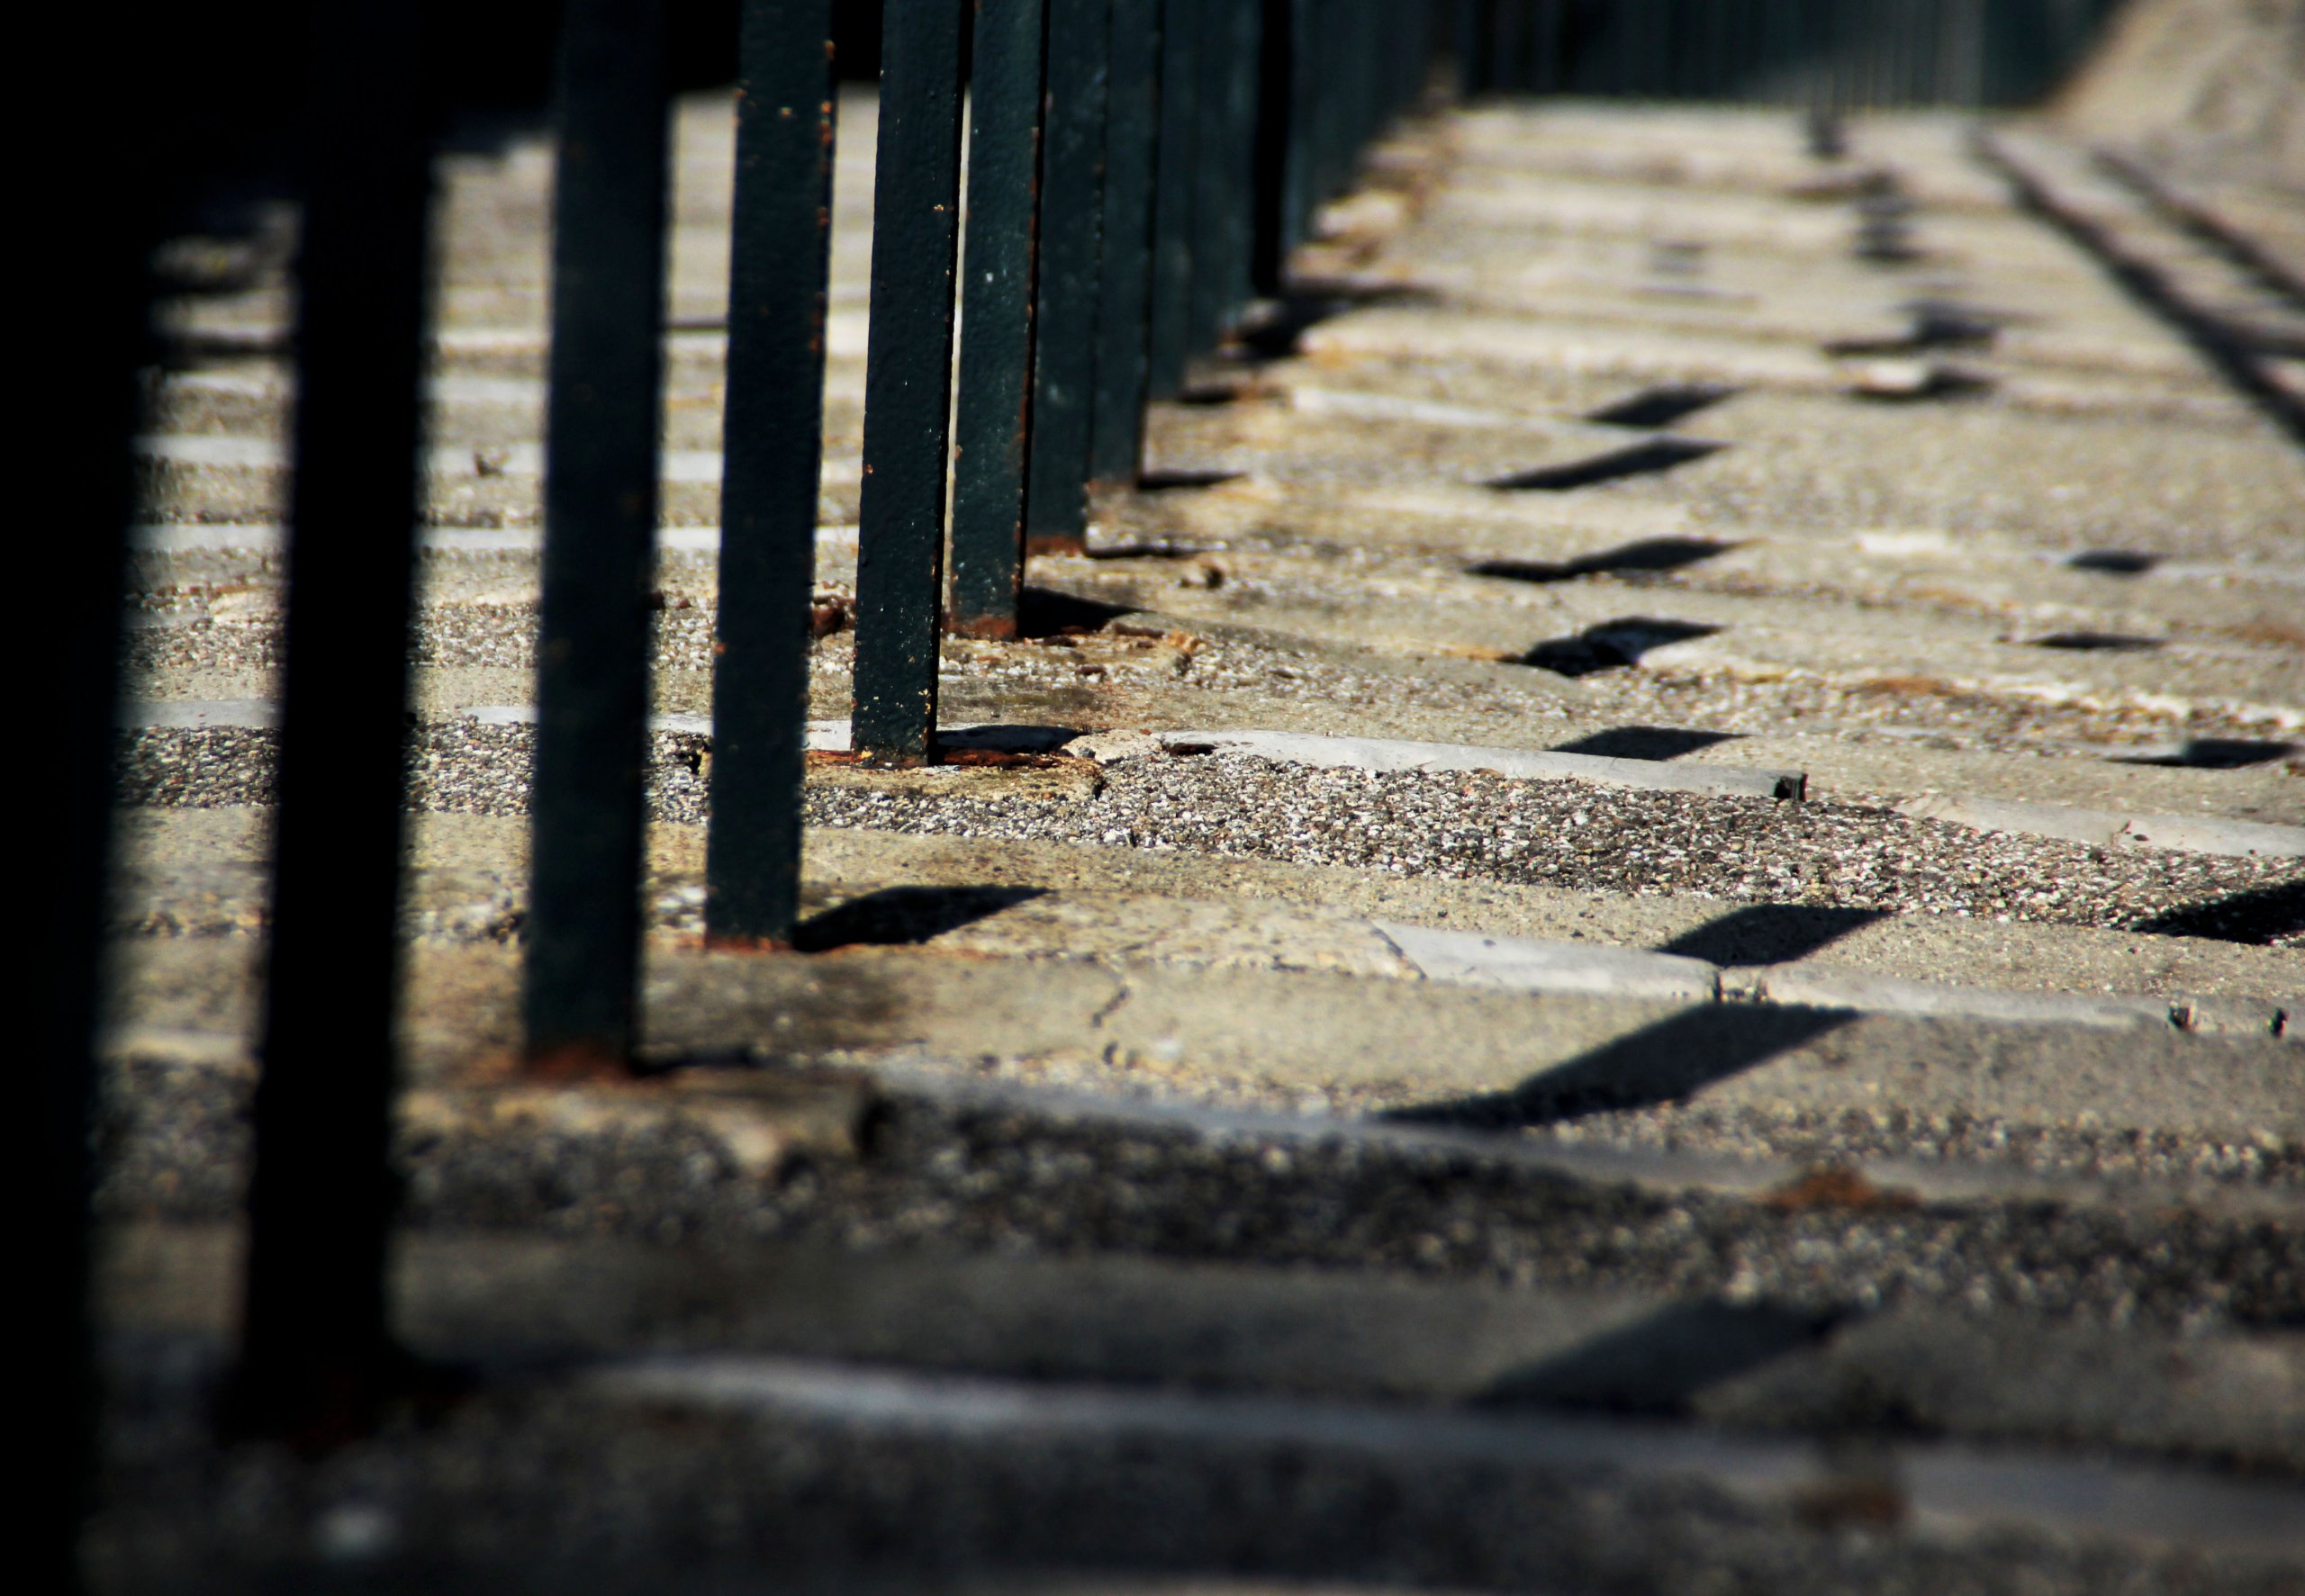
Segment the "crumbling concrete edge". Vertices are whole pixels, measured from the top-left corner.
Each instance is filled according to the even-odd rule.
[[[2017,833],[2073,841],[2105,847],[2134,846],[2236,857],[2305,860],[2305,826],[2244,821],[2214,816],[2104,811],[2070,806],[1930,794],[1897,803],[1896,811],[1914,817],[1946,821],[1980,830]]]
[[[2305,1042],[2305,1000],[2087,996],[1966,987],[1883,976],[1854,969],[1803,963],[1724,968],[1698,958],[1642,950],[1439,930],[1389,920],[1370,923],[1427,980],[1542,995],[1568,994],[1687,1002],[1758,1003],[1858,1013],[2120,1030],[2174,1028],[2192,1033],[2266,1037]]]

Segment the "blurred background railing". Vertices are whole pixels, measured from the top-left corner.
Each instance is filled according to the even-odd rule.
[[[1458,0],[1456,55],[1469,93],[1716,99],[1847,109],[1899,106],[2013,106],[2038,99],[2062,78],[2121,0]]]

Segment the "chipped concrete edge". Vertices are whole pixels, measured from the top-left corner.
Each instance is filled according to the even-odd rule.
[[[1622,788],[1795,800],[1806,795],[1806,773],[1694,762],[1681,763],[1554,752],[1270,731],[1186,731],[1152,734],[1171,754],[1194,751],[1234,753],[1310,767],[1358,769],[1377,771],[1481,771],[1517,780],[1574,780]]]
[[[2305,1002],[2231,997],[2104,996],[1952,986],[1804,963],[1724,968],[1698,958],[1611,945],[1590,945],[1442,930],[1382,920],[1369,923],[1426,980],[1547,996],[1568,994],[1686,1002],[1746,1003],[1893,1015],[2124,1030],[2174,1028],[2188,1033],[2266,1037],[2305,1042]]]
[[[1897,812],[1917,818],[1941,820],[1979,830],[2025,834],[2109,847],[2133,846],[2237,857],[2305,860],[2305,827],[2217,817],[2097,810],[2071,806],[1930,794],[1895,804]]]

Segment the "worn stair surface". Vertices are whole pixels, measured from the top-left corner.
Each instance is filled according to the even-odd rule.
[[[416,687],[399,1334],[434,1379],[384,1432],[318,1459],[213,1443],[205,1418],[231,1345],[262,943],[281,624],[291,224],[170,246],[169,361],[150,378],[120,792],[124,843],[104,1118],[109,1461],[91,1546],[104,1589],[869,1590],[1240,1592],[1287,1590],[2298,1591],[2305,1572],[2305,311],[2142,168],[2055,135],[1928,114],[1862,119],[1821,159],[1791,113],[1559,105],[1446,113],[1399,131],[1297,263],[1297,285],[1153,417],[1145,483],[1099,500],[1086,556],[1034,558],[1022,640],[945,645],[947,739],[1017,756],[904,772],[845,762],[874,107],[854,93],[840,110],[808,860],[800,951],[709,952],[701,944],[730,140],[725,98],[685,101],[678,121],[643,1071],[630,1080],[539,1083],[515,1065],[537,595],[550,149],[531,139],[449,163]],[[2296,238],[2246,234],[2294,272]]]

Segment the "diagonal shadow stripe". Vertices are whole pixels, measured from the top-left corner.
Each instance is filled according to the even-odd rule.
[[[908,887],[880,889],[810,917],[795,929],[793,945],[800,952],[825,951],[845,946],[918,944],[1044,895],[1044,888],[990,885],[945,888]]]
[[[1817,1345],[1837,1330],[1844,1316],[1765,1303],[1741,1304],[1709,1300],[1670,1305],[1641,1320],[1496,1380],[1481,1395],[1482,1403],[1504,1406],[1542,1405],[1660,1415],[1686,1415],[1704,1391]]]
[[[1729,385],[1693,383],[1652,387],[1586,414],[1586,419],[1601,424],[1645,428],[1663,428],[1737,394],[1740,390]]]
[[[1492,1130],[1511,1130],[1569,1121],[1593,1114],[1674,1102],[1720,1080],[1731,1078],[1848,1023],[1856,1017],[1849,1012],[1791,1007],[1707,1005],[1686,1009],[1529,1078],[1511,1090],[1393,1110],[1382,1117],[1397,1122]]]
[[[1574,678],[1636,664],[1649,650],[1715,635],[1722,628],[1707,624],[1644,617],[1628,617],[1591,627],[1576,635],[1539,644],[1522,657],[1522,663]]]
[[[1721,451],[1729,446],[1721,442],[1674,437],[1659,437],[1594,457],[1559,465],[1536,468],[1492,480],[1487,485],[1501,491],[1568,491],[1636,476],[1659,473]]]
[[[1590,575],[1668,572],[1708,560],[1738,546],[1735,543],[1709,538],[1668,537],[1642,539],[1558,563],[1503,558],[1483,561],[1467,567],[1468,573],[1541,584],[1569,581]]]
[[[2230,894],[2221,897],[2166,911],[2139,924],[2135,929],[2152,933],[2201,937],[2237,942],[2264,944],[2279,936],[2293,936],[2305,932],[2305,879]]]
[[[1885,911],[1856,907],[1785,904],[1756,904],[1741,906],[1695,928],[1663,945],[1659,951],[1702,959],[1721,965],[1776,963],[1803,958],[1877,920],[1888,917]]]

